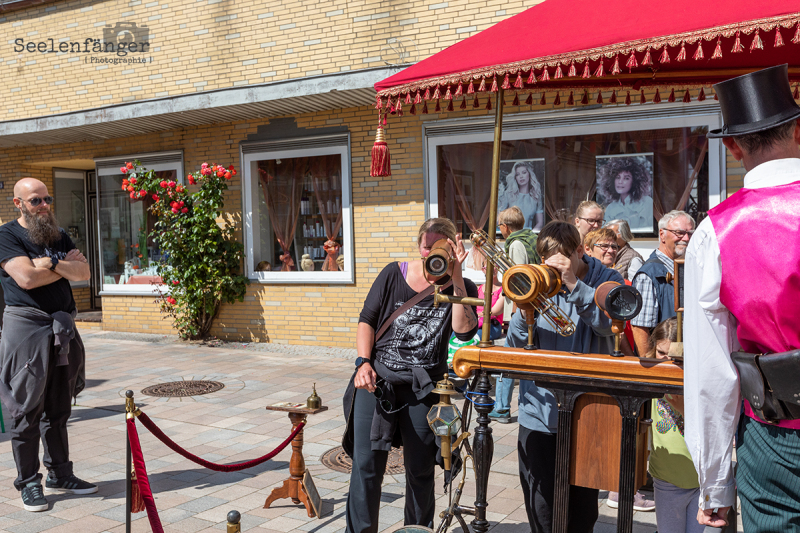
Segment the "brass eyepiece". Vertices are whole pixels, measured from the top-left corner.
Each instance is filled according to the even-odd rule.
[[[445,276],[450,268],[453,261],[450,246],[446,239],[440,239],[433,244],[430,254],[424,259],[424,269],[430,281],[434,281]]]

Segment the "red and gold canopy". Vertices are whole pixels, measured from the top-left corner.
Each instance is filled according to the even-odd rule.
[[[452,46],[376,84],[378,95],[377,107],[394,111],[404,104],[418,104],[425,100],[450,100],[478,92],[496,92],[498,87],[520,91],[574,89],[583,94],[582,103],[587,103],[588,88],[629,88],[637,91],[644,87],[702,87],[758,69],[784,63],[789,63],[790,81],[800,81],[800,3],[796,0],[707,0],[703,2],[681,0],[661,5],[631,0],[546,0],[541,3]],[[657,91],[653,101],[661,101]]]

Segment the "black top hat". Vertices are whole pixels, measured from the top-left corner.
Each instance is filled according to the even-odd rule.
[[[712,130],[707,136],[711,138],[731,137],[760,132],[780,125],[800,117],[800,107],[794,101],[788,79],[788,65],[784,64],[754,72],[718,83],[713,86],[719,98],[724,124],[722,129]]]

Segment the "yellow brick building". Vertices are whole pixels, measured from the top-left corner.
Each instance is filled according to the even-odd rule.
[[[136,158],[178,180],[207,161],[239,168],[226,197],[226,210],[238,226],[248,255],[244,272],[251,280],[244,302],[223,308],[211,333],[224,339],[354,347],[359,310],[372,281],[386,263],[416,258],[417,226],[428,216],[449,215],[465,227],[459,202],[482,196],[476,169],[455,167],[452,148],[491,141],[492,112],[469,100],[465,110],[421,112],[391,118],[387,126],[393,171],[391,178],[369,178],[369,157],[377,122],[372,85],[399,70],[528,7],[534,3],[489,1],[401,2],[232,2],[221,0],[50,1],[34,5],[18,0],[0,12],[0,31],[9,38],[0,46],[0,58],[9,75],[0,90],[0,181],[7,192],[0,209],[3,224],[17,216],[11,201],[13,184],[23,175],[39,178],[55,191],[58,220],[85,246],[93,266],[92,284],[73,288],[79,310],[102,309],[102,327],[109,330],[168,333],[174,330],[158,311],[157,296],[130,250],[141,241],[155,257],[158,247],[142,240],[148,220],[141,203],[132,205],[119,195],[119,163]],[[512,105],[513,94],[507,95],[506,132],[510,153],[525,145],[546,170],[542,182],[555,210],[571,209],[589,190],[573,190],[567,175],[577,167],[588,173],[583,157],[611,145],[614,153],[650,153],[680,179],[679,186],[655,183],[666,197],[684,187],[706,130],[720,123],[715,101],[627,106],[622,103],[597,105],[568,104],[568,95],[547,94],[545,105],[525,105],[526,92],[520,94],[522,105]],[[701,213],[741,186],[743,169],[725,157],[721,145],[712,140],[691,197]],[[282,192],[290,196],[294,244],[290,246],[295,272],[281,272],[278,214]],[[319,247],[331,236],[342,247],[343,271],[321,272],[324,256]],[[322,181],[312,171],[288,179],[280,165],[314,164],[327,157],[332,163]],[[646,232],[636,242],[643,251],[654,248],[654,235]],[[341,236],[327,234],[324,210],[332,227],[341,214]],[[313,272],[300,270],[304,253],[314,264]],[[448,172],[457,180],[462,192],[454,196]],[[273,267],[268,271],[258,269],[264,260]],[[673,165],[658,158],[677,157]]]

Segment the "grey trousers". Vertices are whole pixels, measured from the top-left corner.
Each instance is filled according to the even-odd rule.
[[[398,430],[402,435],[406,476],[404,525],[421,525],[433,529],[435,495],[434,490],[437,447],[434,435],[427,422],[426,415],[437,399],[435,394],[430,394],[421,401],[416,399],[410,386],[395,386],[396,408],[409,404],[398,413]],[[353,409],[354,447],[352,472],[346,508],[346,533],[377,533],[379,529],[379,509],[381,501],[381,488],[388,458],[388,451],[375,451],[371,450],[370,431],[376,404],[375,396],[364,389],[357,389]]]
[[[45,378],[46,384],[43,397],[33,410],[18,419],[13,419],[10,424],[12,450],[18,473],[14,486],[21,491],[29,482],[41,482],[42,476],[39,472],[39,443],[40,437],[43,445],[43,461],[51,476],[57,478],[67,477],[73,473],[72,464],[69,460],[67,429],[67,422],[71,413],[71,396],[67,386],[69,366],[56,367],[57,357],[51,355]]]

